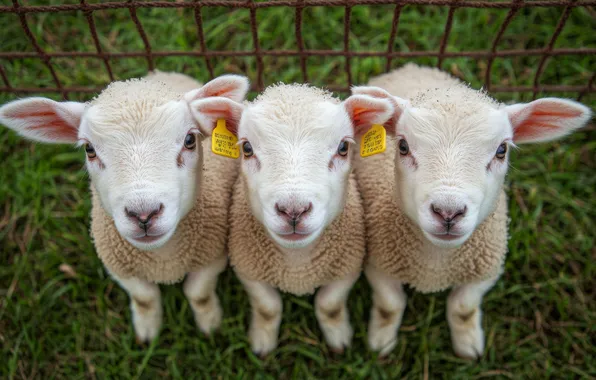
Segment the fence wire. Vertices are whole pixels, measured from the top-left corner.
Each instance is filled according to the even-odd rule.
[[[577,93],[578,101],[586,94],[596,92],[594,85],[596,73],[592,74],[585,85],[555,85],[541,84],[540,79],[549,58],[562,55],[596,55],[596,48],[589,47],[577,48],[554,48],[555,44],[573,8],[596,6],[596,0],[522,0],[500,1],[460,0],[277,0],[263,1],[193,0],[184,2],[174,1],[117,1],[91,4],[84,0],[77,4],[33,6],[23,5],[17,0],[12,0],[12,6],[0,6],[0,13],[16,14],[19,18],[21,27],[35,51],[31,52],[0,52],[0,58],[9,60],[31,58],[39,58],[47,67],[56,87],[13,87],[3,67],[0,63],[0,75],[3,83],[0,92],[11,93],[40,93],[55,92],[67,99],[70,92],[99,93],[103,88],[64,86],[59,79],[52,63],[53,58],[96,58],[102,60],[110,80],[115,80],[111,60],[140,57],[146,59],[149,70],[155,69],[155,59],[161,57],[190,56],[204,59],[210,78],[214,77],[212,59],[218,57],[255,57],[257,73],[253,81],[253,90],[260,91],[264,88],[263,77],[264,66],[263,57],[298,57],[303,81],[308,82],[307,57],[345,57],[345,86],[327,86],[333,91],[348,92],[353,83],[350,61],[356,57],[380,57],[386,59],[385,69],[389,72],[393,58],[437,58],[437,67],[441,68],[446,58],[462,57],[487,60],[487,68],[483,84],[489,92],[509,92],[532,93],[534,98],[541,92],[562,92]],[[95,52],[46,52],[40,45],[32,32],[27,19],[28,14],[68,12],[80,11],[87,21],[95,48]],[[198,50],[180,51],[155,51],[136,13],[139,8],[164,8],[193,9],[199,44]],[[394,44],[399,32],[400,16],[405,5],[439,6],[448,7],[447,18],[438,51],[394,51]],[[447,44],[452,27],[455,12],[461,8],[508,9],[508,13],[493,39],[490,49],[483,51],[465,51],[451,52],[447,50]],[[254,49],[245,51],[209,50],[206,43],[201,10],[206,7],[223,7],[231,9],[248,9],[250,13],[250,25]],[[563,11],[545,48],[497,50],[497,46],[511,22],[521,9],[534,7],[559,7]],[[359,5],[394,5],[393,20],[386,51],[351,51],[349,41],[351,12],[353,7]],[[344,7],[343,50],[328,50],[306,49],[302,34],[304,8],[313,6]],[[98,10],[128,9],[144,46],[144,51],[128,52],[107,52],[102,49],[93,15]],[[257,10],[271,7],[289,7],[295,9],[295,29],[297,50],[261,50],[259,43]],[[491,70],[496,57],[539,56],[540,60],[531,86],[496,86],[491,83]]]

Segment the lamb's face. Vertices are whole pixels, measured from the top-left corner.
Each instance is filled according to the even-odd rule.
[[[296,85],[281,85],[268,88],[265,93],[244,110],[237,132],[242,152],[242,172],[246,179],[249,201],[253,214],[264,226],[274,241],[282,247],[288,249],[308,247],[317,240],[325,229],[343,210],[348,178],[351,170],[352,143],[375,123],[383,124],[388,121],[394,111],[391,102],[361,95],[353,96],[341,103],[327,93],[312,87]]]
[[[397,200],[402,210],[418,225],[425,236],[431,243],[444,248],[454,248],[463,244],[494,209],[508,168],[508,153],[513,144],[548,141],[561,137],[584,125],[591,117],[590,109],[578,103],[564,99],[550,98],[541,99],[530,103],[501,106],[485,94],[462,85],[426,92],[411,101],[393,96],[384,90],[374,87],[358,87],[353,89],[353,93],[364,94],[393,101],[395,112],[393,117],[394,127],[387,130],[395,138],[396,149],[395,166]]]
[[[78,137],[87,152],[87,169],[105,210],[113,219],[120,234],[132,244],[141,249],[157,248],[167,242],[176,230],[177,225],[193,206],[202,169],[202,153],[199,131],[185,101],[177,99],[156,107],[130,109],[125,118],[115,118],[99,106],[90,107],[83,118]]]
[[[265,227],[273,239],[284,248],[296,248],[308,246],[318,238],[331,221],[337,217],[343,208],[346,184],[351,168],[351,146],[354,141],[354,132],[348,116],[340,105],[322,101],[311,106],[309,113],[300,118],[276,117],[275,111],[266,104],[258,104],[248,107],[243,116],[239,130],[239,143],[242,149],[242,171],[247,180],[250,203],[254,215]]]
[[[210,136],[215,124],[214,115],[234,125],[240,117],[243,108],[238,102],[243,100],[248,88],[248,79],[233,75],[220,76],[199,88],[192,89],[197,83],[181,75],[171,77],[179,82],[167,84],[155,79],[137,79],[124,82],[114,82],[91,103],[59,102],[43,98],[29,98],[15,101],[0,107],[0,123],[31,139],[42,142],[78,144],[84,147],[87,154],[87,168],[104,209],[113,219],[120,234],[133,245],[140,249],[149,250],[164,245],[174,233],[179,222],[192,209],[200,187],[202,168],[202,154],[199,136]],[[191,89],[185,93],[176,92],[175,87]],[[228,109],[221,111],[221,104],[229,105]],[[206,99],[213,101],[203,104]]]
[[[395,160],[397,198],[402,208],[412,220],[416,222],[429,241],[441,247],[456,247],[466,241],[478,225],[494,210],[508,167],[508,154],[513,138],[513,131],[505,113],[487,107],[475,113],[447,113],[433,109],[411,108],[406,110],[399,119],[395,142],[397,146]]]

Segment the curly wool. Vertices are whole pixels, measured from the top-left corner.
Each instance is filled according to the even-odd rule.
[[[231,190],[237,175],[237,161],[228,158],[217,156],[210,151],[211,139],[206,139],[202,142],[204,155],[202,181],[197,199],[192,209],[180,222],[175,233],[165,246],[156,251],[143,251],[134,247],[121,236],[116,228],[113,220],[104,210],[92,184],[92,213],[91,232],[98,256],[109,271],[121,278],[137,277],[155,283],[174,283],[180,281],[188,273],[199,269],[225,255],[225,249],[228,230],[228,211],[231,199]]]
[[[342,213],[326,228],[313,251],[309,253],[308,259],[297,263],[287,257],[270,238],[261,223],[252,215],[246,193],[246,185],[243,175],[239,176],[235,186],[230,214],[229,256],[231,265],[239,276],[254,281],[262,281],[283,291],[298,295],[311,294],[319,287],[361,271],[365,252],[365,231],[362,202],[353,173],[349,179],[346,196],[346,203]]]

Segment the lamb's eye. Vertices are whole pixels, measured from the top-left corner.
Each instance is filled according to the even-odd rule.
[[[245,141],[242,145],[242,147],[243,153],[245,157],[249,157],[253,156],[254,152],[252,147],[250,143],[247,141]]]
[[[92,159],[96,157],[96,152],[94,148],[91,143],[86,143],[85,146],[85,151],[89,159]]]
[[[506,157],[507,149],[507,145],[506,143],[502,143],[498,148],[495,155],[496,158],[501,160],[505,158]]]
[[[196,144],[196,138],[195,134],[191,133],[188,133],[185,138],[184,143],[184,147],[189,150],[193,150],[195,148]]]
[[[398,144],[400,154],[405,156],[406,155],[409,153],[409,147],[407,141],[404,139],[400,139],[399,143]]]
[[[349,150],[349,143],[346,141],[341,141],[338,147],[337,153],[341,156],[345,156],[348,154]]]

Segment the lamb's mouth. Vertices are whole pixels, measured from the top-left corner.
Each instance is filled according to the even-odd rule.
[[[440,240],[449,241],[456,240],[461,238],[464,236],[462,235],[457,235],[450,233],[446,233],[444,234],[430,234],[435,238]]]
[[[154,235],[149,235],[147,234],[144,236],[132,238],[135,242],[147,244],[153,243],[163,238],[166,234]]]
[[[285,234],[276,234],[280,237],[285,240],[292,241],[296,241],[303,240],[307,238],[312,234],[310,233],[291,232],[293,233]]]

